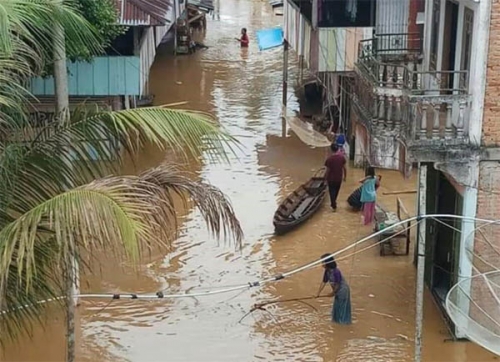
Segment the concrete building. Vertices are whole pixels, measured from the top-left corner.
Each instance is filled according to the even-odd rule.
[[[371,39],[360,42],[360,52],[356,68],[356,89],[353,95],[356,154],[363,153],[373,165],[408,172],[415,163],[427,165],[427,176],[420,180],[426,187],[424,202],[419,212],[423,214],[452,214],[489,219],[500,219],[500,207],[497,199],[500,187],[496,177],[500,177],[500,103],[498,97],[500,81],[497,72],[500,61],[500,48],[497,38],[500,28],[500,4],[491,0],[425,0],[425,4],[416,4],[417,8],[425,5],[419,17],[423,26],[422,37],[407,34],[402,50],[386,39],[393,36],[376,34]],[[425,282],[438,302],[442,307],[447,293],[454,284],[473,274],[470,249],[491,261],[499,255],[492,255],[490,242],[498,247],[500,232],[492,227],[484,229],[480,238],[475,233],[475,224],[469,221],[443,221],[427,220],[426,225]],[[485,293],[490,293],[479,288],[471,291],[471,295],[478,300],[489,298]],[[467,337],[466,331],[459,330],[450,322],[451,329],[457,337]],[[462,310],[469,310],[469,300],[463,300]],[[385,41],[389,46],[379,47]]]
[[[306,68],[313,73],[324,89],[323,113],[335,123],[343,133],[354,136],[348,139],[348,143],[353,143],[357,135],[356,153],[350,152],[356,164],[361,165],[371,153],[364,148],[367,144],[366,132],[356,124],[357,118],[351,114],[353,96],[355,91],[357,64],[360,56],[364,57],[373,37],[377,33],[379,49],[402,48],[408,39],[408,32],[417,31],[416,21],[418,10],[416,4],[421,0],[403,0],[399,1],[387,0],[287,0],[284,4],[284,37],[299,57],[299,68]]]
[[[367,162],[377,167],[399,170],[407,175],[415,164],[427,165],[426,178],[420,180],[426,188],[419,214],[451,214],[488,219],[500,219],[500,182],[500,76],[500,43],[496,38],[500,33],[500,3],[492,0],[449,0],[355,1],[286,0],[285,5],[285,38],[297,53],[301,62],[318,75],[331,97],[350,98],[350,112],[341,112],[342,121],[350,124],[351,155],[357,165]],[[498,253],[492,252],[491,244],[500,251],[500,226],[482,229],[481,236],[476,235],[474,222],[453,220],[441,222],[426,220],[425,282],[440,306],[444,307],[445,297],[452,286],[474,274],[469,251],[473,250],[487,260],[498,266]],[[346,25],[336,14],[355,3],[359,16],[364,11],[373,19]],[[468,283],[473,298],[494,300],[488,291]],[[467,332],[459,329],[449,320],[450,329],[456,337],[467,337]],[[469,300],[463,299],[460,309],[474,313]],[[347,79],[347,86],[342,86],[342,78]]]

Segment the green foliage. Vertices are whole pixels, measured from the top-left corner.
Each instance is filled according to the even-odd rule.
[[[84,18],[96,29],[100,36],[102,49],[109,47],[113,40],[126,32],[127,28],[128,27],[117,25],[118,14],[113,0],[77,0],[79,10],[80,10]],[[79,59],[89,60],[89,55],[86,51],[86,49],[81,49],[80,53],[74,54],[69,54],[70,59],[74,60]]]

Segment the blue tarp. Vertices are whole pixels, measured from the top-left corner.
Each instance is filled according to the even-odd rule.
[[[275,28],[271,29],[260,30],[256,32],[258,45],[260,50],[265,50],[277,47],[282,45],[284,36],[283,37],[283,32],[282,28]]]

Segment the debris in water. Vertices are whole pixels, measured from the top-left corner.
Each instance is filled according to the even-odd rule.
[[[409,341],[409,338],[405,335],[401,334],[397,334],[395,335],[407,341]]]
[[[180,81],[176,81],[177,86],[178,85],[182,85],[182,82]]]
[[[369,294],[370,299],[371,298],[374,298],[376,296],[372,294]]]
[[[371,311],[371,313],[376,314],[382,316],[388,317],[390,318],[394,318],[394,316],[387,314],[374,311]]]

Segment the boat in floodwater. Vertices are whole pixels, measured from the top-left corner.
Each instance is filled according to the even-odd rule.
[[[273,222],[275,229],[275,234],[282,235],[290,231],[310,218],[322,205],[326,195],[327,183],[325,178],[326,168],[323,167],[317,171],[311,179],[300,186],[283,200],[274,215]]]

